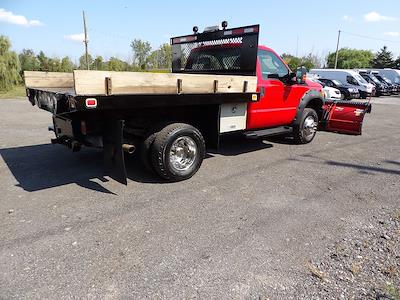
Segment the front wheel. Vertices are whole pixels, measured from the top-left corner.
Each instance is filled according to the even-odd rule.
[[[202,135],[197,129],[190,125],[182,123],[175,123],[167,126],[157,133],[151,149],[151,159],[154,170],[162,177],[171,181],[178,181],[187,179],[191,177],[197,172],[201,165],[205,155],[205,143]]]
[[[314,138],[316,134],[318,126],[318,116],[315,110],[311,108],[305,108],[303,111],[300,122],[300,124],[295,126],[293,134],[294,134],[294,139],[297,144],[306,144],[311,142]]]

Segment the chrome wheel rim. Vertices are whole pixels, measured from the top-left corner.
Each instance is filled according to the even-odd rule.
[[[317,128],[317,124],[318,126],[316,119],[312,116],[308,116],[304,121],[303,126],[303,130],[305,134],[306,138],[311,137],[316,134]]]
[[[194,140],[191,137],[186,136],[180,137],[175,140],[171,146],[169,158],[170,162],[172,168],[178,171],[184,171],[189,169],[194,163],[196,158],[197,150],[197,146]]]

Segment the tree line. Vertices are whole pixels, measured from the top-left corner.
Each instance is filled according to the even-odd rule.
[[[149,42],[138,39],[134,39],[130,44],[133,55],[133,60],[129,62],[113,57],[106,60],[101,56],[92,57],[89,53],[87,62],[85,55],[81,56],[77,65],[67,56],[62,58],[54,57],[49,57],[41,50],[37,55],[33,50],[25,49],[18,54],[11,50],[11,42],[6,36],[0,35],[0,91],[6,91],[17,85],[22,83],[23,75],[23,71],[71,72],[75,69],[106,70],[113,71],[136,71],[159,70],[170,70],[172,62],[172,52],[170,44],[163,44],[158,49],[153,50]],[[381,50],[374,54],[372,51],[346,48],[340,49],[338,55],[338,68],[348,69],[361,68],[391,68],[400,69],[400,56],[396,59],[385,45]],[[326,57],[322,57],[312,53],[305,56],[299,57],[286,53],[281,56],[293,71],[301,66],[305,66],[309,69],[314,68],[334,68],[336,52],[332,52]]]
[[[338,59],[337,68],[342,69],[376,68],[378,69],[389,68],[400,69],[400,55],[396,60],[393,54],[386,45],[376,53],[369,50],[362,50],[347,48],[343,48],[338,51]],[[298,57],[288,54],[283,54],[282,57],[292,70],[296,70],[299,66],[304,66],[309,69],[316,68],[334,68],[335,62],[336,52],[330,52],[326,58],[320,57],[312,53],[306,56]]]
[[[74,63],[68,56],[62,58],[56,57],[49,57],[42,51],[36,53],[30,49],[24,49],[18,54],[11,50],[11,42],[6,36],[0,35],[0,91],[6,91],[23,82],[23,71],[70,72],[76,69],[105,70],[114,71],[143,71],[154,70],[161,71],[170,69],[172,64],[172,52],[170,44],[163,44],[157,49],[153,50],[149,42],[138,39],[134,39],[130,45],[132,49],[133,57],[132,62],[128,62],[115,57],[112,57],[106,60],[101,56],[94,57],[89,53],[87,61],[85,54],[80,57],[78,63]]]

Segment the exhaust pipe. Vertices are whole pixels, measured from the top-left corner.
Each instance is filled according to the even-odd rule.
[[[128,144],[122,144],[122,147],[123,151],[129,154],[133,154],[135,152],[136,148],[134,145]]]

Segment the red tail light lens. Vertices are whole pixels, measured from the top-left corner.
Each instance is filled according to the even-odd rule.
[[[96,108],[97,106],[97,99],[93,98],[87,98],[85,102],[87,108]]]

